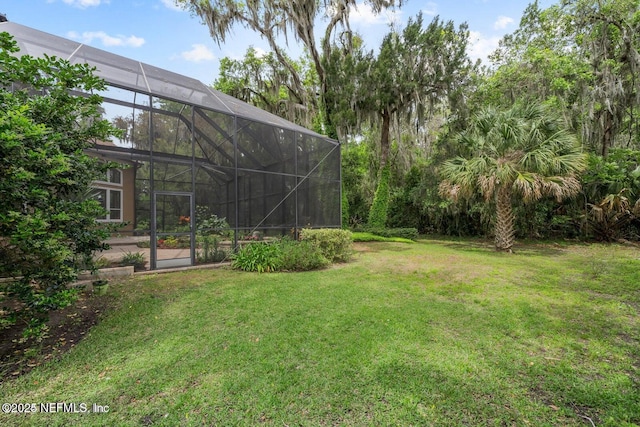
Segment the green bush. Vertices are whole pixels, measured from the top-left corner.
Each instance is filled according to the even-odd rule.
[[[232,268],[248,271],[259,272],[271,272],[280,270],[282,267],[282,247],[276,243],[257,242],[248,244],[241,248],[232,258]]]
[[[321,249],[313,242],[306,240],[297,241],[288,239],[284,239],[278,243],[281,248],[281,252],[282,270],[293,271],[308,271],[322,268],[327,266],[330,262],[323,254]]]
[[[415,228],[393,228],[389,229],[383,228],[365,228],[365,230],[371,233],[379,236],[391,238],[396,237],[408,239],[414,241],[418,239],[418,230]]]
[[[385,237],[368,232],[353,232],[353,242],[388,242],[411,243],[415,242],[412,240],[400,237]]]
[[[349,221],[349,214],[350,216],[349,209],[349,202],[346,191],[344,191],[344,184],[343,186],[341,200],[342,200],[341,204],[342,224],[342,228],[345,229],[348,227]]]
[[[149,220],[146,219],[137,221],[135,229],[135,231],[139,233],[148,233],[150,230],[150,224]]]
[[[140,241],[136,243],[136,246],[139,248],[150,248],[150,240],[143,240],[145,241]]]
[[[301,240],[306,240],[315,243],[320,249],[324,257],[331,262],[346,262],[351,258],[352,252],[352,234],[349,230],[333,229],[303,229],[300,234]]]
[[[94,261],[94,266],[96,269],[107,268],[111,266],[111,261],[108,259],[104,257],[100,257]]]
[[[140,271],[145,269],[146,260],[143,253],[135,252],[128,252],[123,255],[120,261],[120,266],[133,266],[135,271]]]
[[[201,263],[223,262],[228,256],[226,251],[220,248],[220,239],[218,235],[197,235],[198,248],[197,253],[197,261]]]
[[[90,156],[85,150],[93,146],[94,141],[107,141],[122,133],[102,117],[101,98],[98,94],[104,92],[106,85],[88,64],[74,64],[56,57],[35,58],[29,55],[15,55],[21,49],[9,33],[0,31],[0,151],[0,277],[20,277],[15,281],[0,282],[1,317],[12,319],[11,323],[26,325],[25,334],[42,332],[50,311],[69,305],[74,300],[75,292],[67,287],[76,279],[81,268],[93,269],[93,253],[109,248],[104,242],[118,225],[97,222],[106,212],[92,196],[91,183],[105,174],[108,169],[122,166]],[[81,93],[88,96],[72,96]]]
[[[373,202],[369,212],[368,223],[369,227],[382,228],[386,227],[390,195],[390,190],[389,186],[390,180],[390,168],[388,164],[382,170],[379,183],[375,193]]]
[[[308,271],[322,268],[331,263],[316,240],[312,239],[297,241],[286,238],[273,243],[259,242],[251,243],[246,245],[232,257],[232,268],[248,271],[261,272],[290,271]],[[334,259],[347,260],[344,248],[340,257]],[[337,243],[338,239],[334,236],[332,240]],[[350,236],[350,232],[342,233]]]
[[[196,229],[197,233],[202,235],[207,234],[217,234],[224,237],[230,237],[229,225],[224,217],[220,218],[216,215],[210,212],[209,206],[202,206],[198,205],[196,208]]]

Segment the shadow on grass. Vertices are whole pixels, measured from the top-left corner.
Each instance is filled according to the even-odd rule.
[[[461,251],[480,253],[490,256],[503,256],[506,252],[496,251],[493,241],[488,239],[460,238],[460,240],[453,238],[438,238],[431,240],[425,240],[430,243],[439,245]],[[513,254],[518,255],[553,256],[557,256],[565,253],[565,249],[570,243],[563,244],[555,242],[530,242],[524,241],[522,242],[516,241],[513,250]]]
[[[399,242],[379,242],[374,241],[370,242],[354,242],[354,246],[356,253],[361,252],[365,252],[378,253],[384,251],[390,251],[397,252],[408,251],[412,249],[412,247],[410,244]]]

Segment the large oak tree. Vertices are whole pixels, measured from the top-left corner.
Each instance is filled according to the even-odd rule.
[[[348,47],[352,36],[349,19],[351,13],[356,7],[356,0],[294,0],[288,1],[266,0],[251,0],[244,2],[232,0],[176,0],[177,3],[201,18],[208,27],[214,40],[219,43],[224,43],[236,26],[244,27],[256,32],[267,41],[274,55],[290,74],[292,81],[292,88],[303,105],[319,103],[318,108],[322,112],[327,134],[336,138],[335,128],[330,122],[332,114],[325,102],[326,94],[332,89],[323,64],[323,57],[329,57],[337,39],[345,41],[344,45]],[[286,46],[281,45],[281,37],[288,42],[291,37],[297,42],[302,44],[309,56],[317,74],[320,87],[320,98],[306,89],[304,79],[286,54]],[[370,0],[362,3],[370,7],[375,14],[389,8],[400,7],[404,0]],[[317,28],[320,23],[325,25],[321,28]]]

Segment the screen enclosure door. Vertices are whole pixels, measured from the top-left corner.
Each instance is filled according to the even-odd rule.
[[[190,266],[195,264],[195,242],[193,230],[193,197],[191,193],[179,192],[163,192],[154,192],[152,211],[155,221],[155,232],[152,238],[153,242],[151,246],[152,252],[151,259],[153,268],[168,268]]]

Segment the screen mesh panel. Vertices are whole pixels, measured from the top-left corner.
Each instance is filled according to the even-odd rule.
[[[123,197],[118,212],[131,212],[129,220],[138,235],[150,236],[152,266],[162,266],[160,253],[165,250],[158,241],[177,229],[191,248],[190,263],[194,261],[202,230],[198,222],[217,218],[226,220],[230,231],[219,239],[231,238],[235,242],[257,230],[266,235],[293,234],[303,227],[341,227],[340,146],[338,142],[217,91],[194,79],[10,22],[0,23],[0,29],[13,35],[21,49],[19,53],[39,57],[45,54],[66,59],[73,63],[87,63],[97,68],[97,74],[107,82],[109,88],[99,94],[104,98],[103,117],[123,132],[111,141],[100,141],[89,151],[107,160],[123,162],[131,169],[132,182],[122,181]],[[126,192],[134,193],[134,206],[128,206]]]

